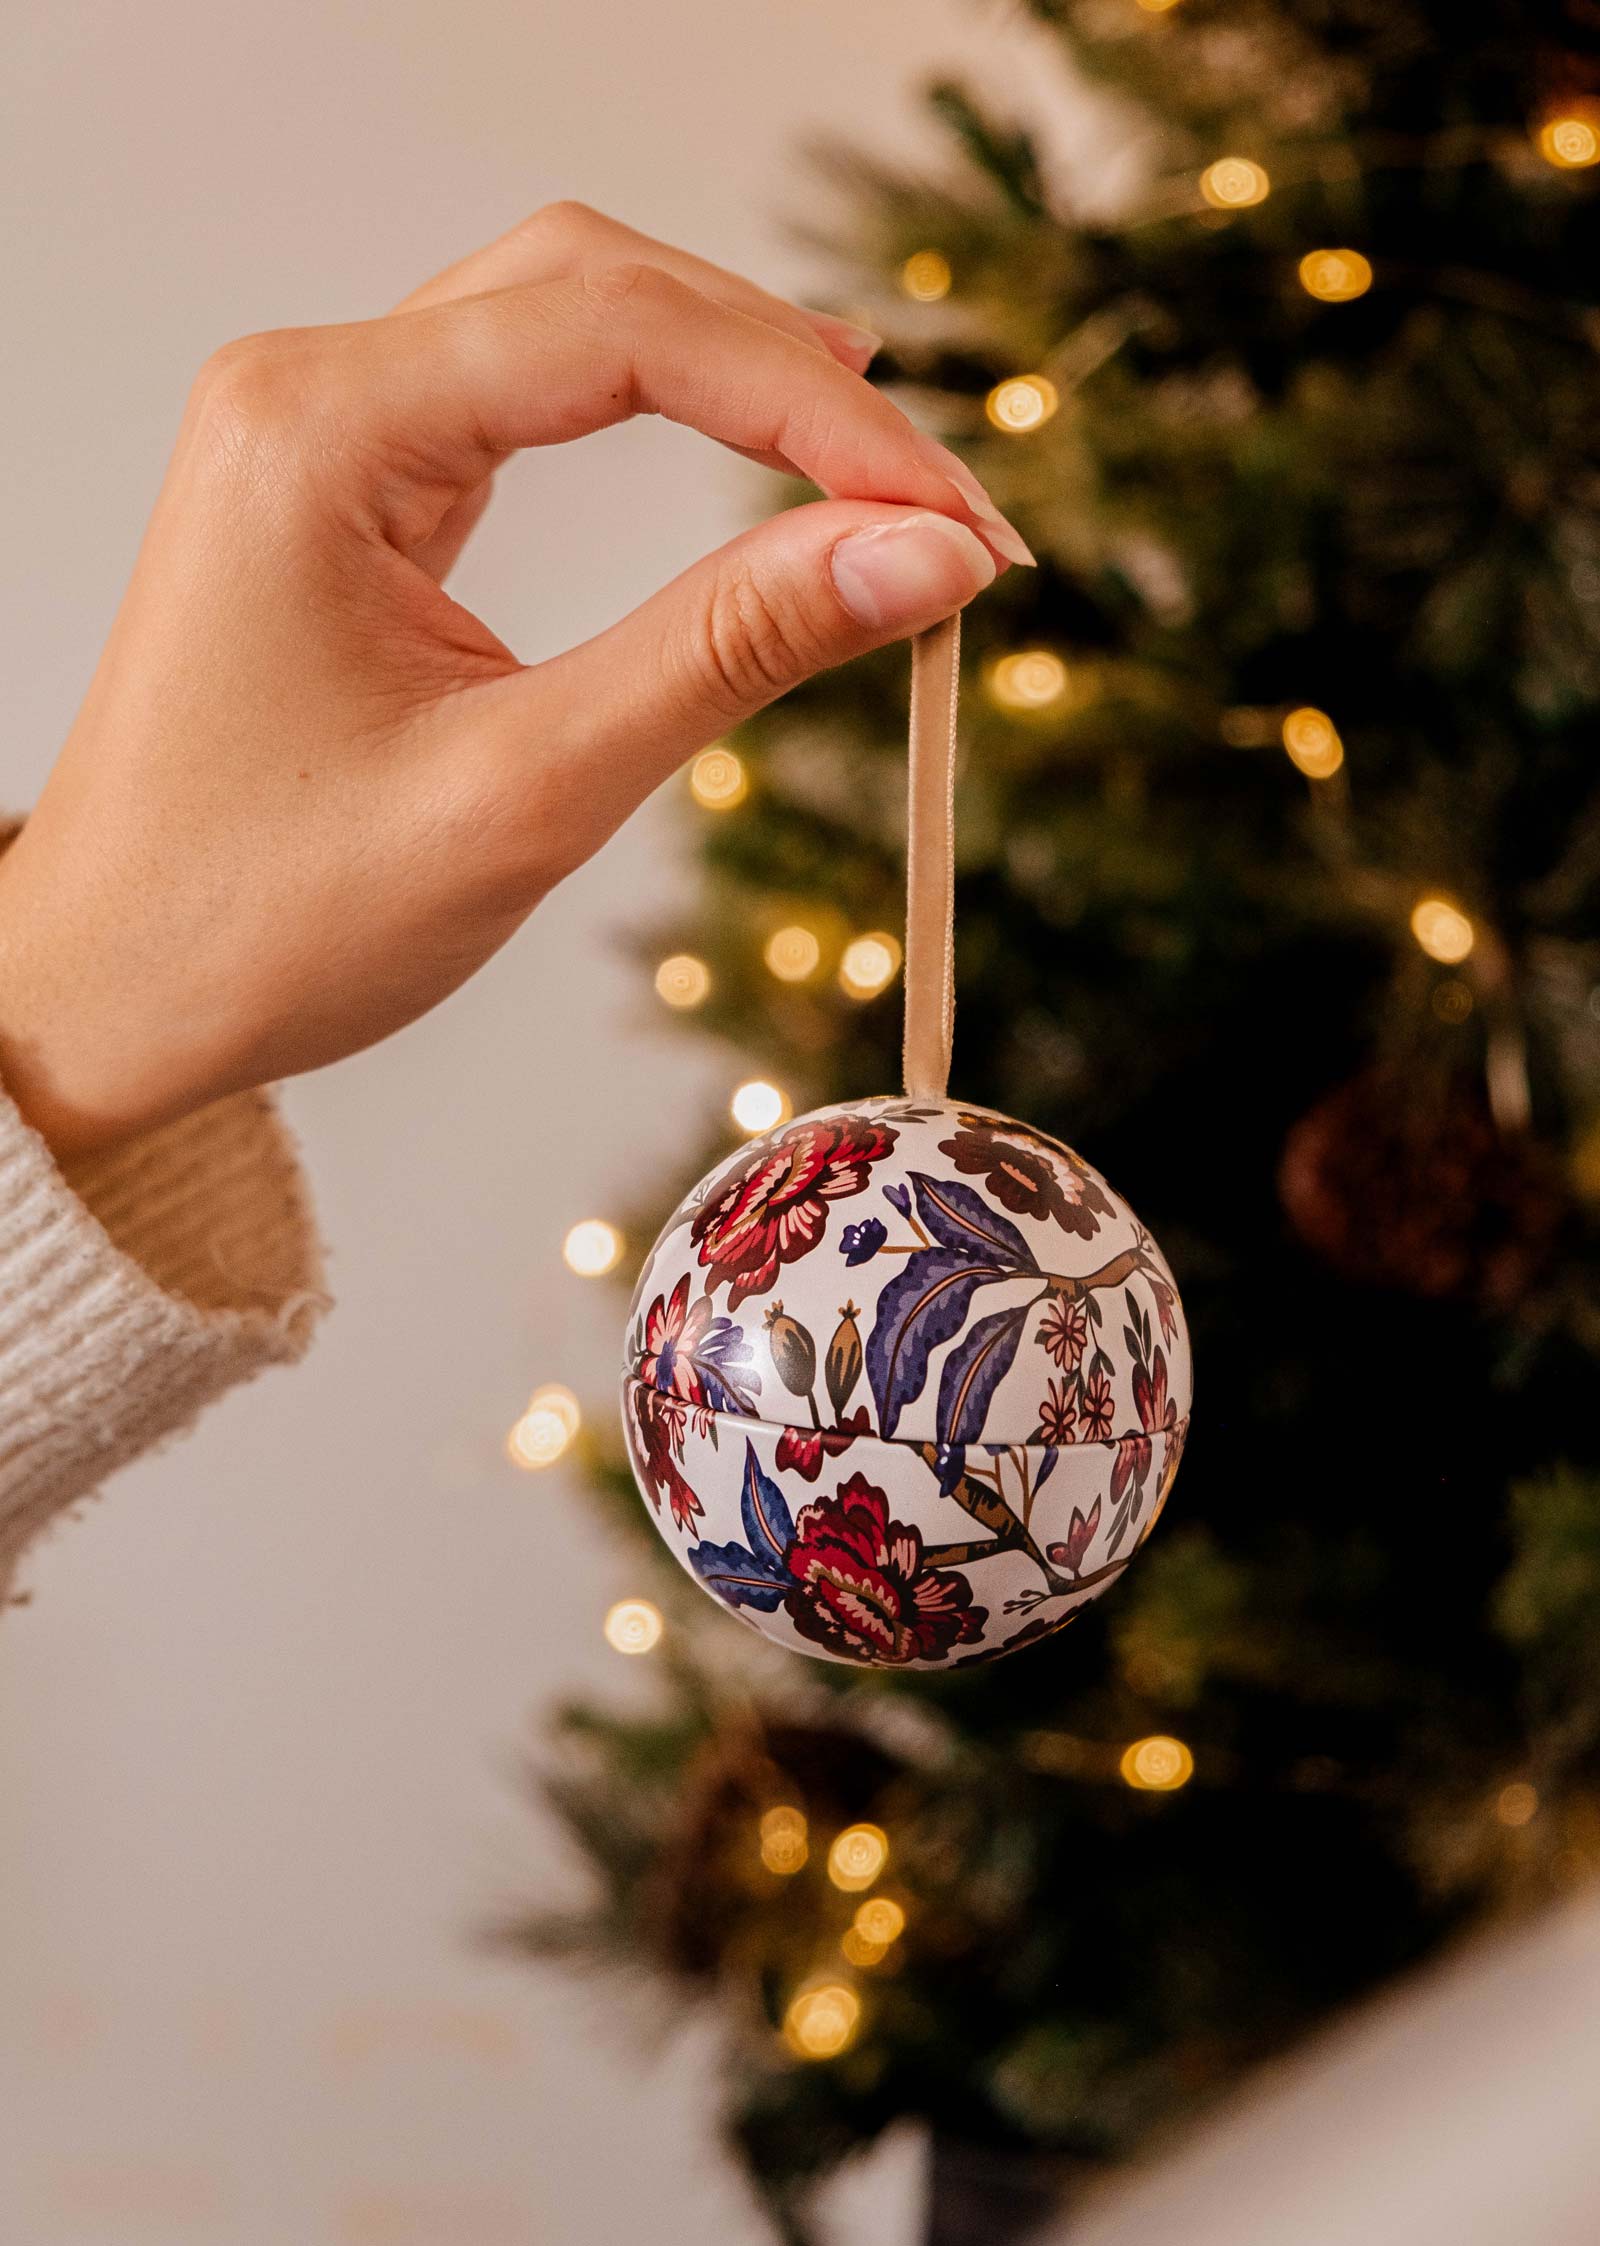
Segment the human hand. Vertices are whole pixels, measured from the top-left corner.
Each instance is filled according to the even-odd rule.
[[[685,757],[810,674],[936,622],[991,581],[1001,561],[1032,559],[965,467],[860,378],[875,340],[577,206],[557,204],[430,282],[385,319],[255,336],[220,350],[197,381],[130,586],[80,714],[31,820],[0,864],[0,1079],[62,1154],[101,1149],[241,1088],[319,1066],[371,1044],[433,1006],[471,974]],[[564,441],[654,411],[814,481],[830,497],[763,523],[695,565],[621,621],[571,651],[528,667],[440,585],[487,499],[494,469],[518,448]]]

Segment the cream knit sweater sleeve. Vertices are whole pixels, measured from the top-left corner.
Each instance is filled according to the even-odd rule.
[[[61,1166],[0,1088],[0,1605],[9,1595],[22,1549],[48,1524],[122,1465],[189,1423],[208,1402],[266,1366],[298,1359],[327,1300],[307,1190],[292,1141],[266,1092],[238,1094],[102,1157]]]

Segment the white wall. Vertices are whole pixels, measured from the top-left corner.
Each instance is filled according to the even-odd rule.
[[[662,1035],[648,994],[608,941],[623,917],[659,909],[675,876],[654,806],[440,1017],[289,1096],[316,1180],[341,1305],[309,1365],[229,1401],[185,1446],[128,1474],[33,1564],[34,1605],[0,1623],[0,2236],[11,2246],[502,2246],[534,2240],[757,2240],[763,2230],[709,2146],[710,2066],[702,2043],[650,2047],[610,2001],[470,1954],[473,1921],[560,1868],[508,1778],[532,1711],[556,1695],[637,1686],[598,1636],[599,1615],[626,1584],[571,1479],[515,1476],[498,1444],[536,1378],[559,1377],[606,1405],[617,1310],[561,1273],[555,1250],[571,1218],[610,1206],[733,1066]],[[7,697],[0,799],[30,801],[75,705],[119,594],[192,369],[228,333],[378,310],[428,271],[551,196],[576,194],[784,286],[803,279],[774,221],[801,198],[789,151],[817,123],[900,142],[915,131],[905,82],[935,59],[992,47],[993,19],[963,0],[487,0],[15,0],[0,121],[7,349],[0,375],[7,495],[0,661]],[[756,475],[675,430],[646,425],[516,470],[459,585],[525,655],[591,631],[741,520]],[[904,2235],[905,2193],[881,2183],[875,2246]]]

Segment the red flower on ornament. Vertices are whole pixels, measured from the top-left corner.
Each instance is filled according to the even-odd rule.
[[[1035,1439],[1046,1444],[1060,1446],[1072,1443],[1074,1439],[1075,1411],[1073,1394],[1066,1380],[1052,1377],[1048,1382],[1046,1396],[1040,1407],[1039,1435]]]
[[[778,1470],[795,1470],[807,1481],[816,1482],[825,1458],[842,1454],[859,1435],[870,1432],[869,1416],[865,1405],[833,1429],[786,1427],[779,1436],[775,1452],[775,1464]]]
[[[1088,1319],[1082,1303],[1058,1298],[1045,1310],[1036,1337],[1056,1363],[1066,1372],[1073,1371],[1080,1361],[1088,1340]]]
[[[963,1174],[980,1176],[988,1193],[1005,1209],[1040,1220],[1051,1218],[1077,1237],[1088,1239],[1098,1231],[1100,1218],[1111,1214],[1112,1204],[1091,1172],[1071,1151],[1018,1124],[997,1125],[982,1115],[962,1113],[958,1119],[962,1127],[939,1147]]]
[[[1103,1366],[1097,1363],[1082,1386],[1081,1397],[1084,1437],[1085,1441],[1103,1441],[1111,1436],[1114,1419],[1114,1404],[1111,1383]]]
[[[691,1229],[701,1265],[708,1268],[707,1296],[727,1282],[730,1310],[773,1285],[781,1267],[806,1255],[822,1239],[830,1203],[860,1193],[868,1183],[871,1165],[891,1152],[898,1136],[893,1129],[863,1116],[836,1115],[803,1120],[769,1142],[758,1143],[735,1165],[695,1216]]]
[[[686,1534],[705,1509],[680,1469],[688,1408],[684,1400],[634,1379],[627,1383],[628,1408],[623,1423],[637,1477],[658,1514],[662,1493],[668,1497],[674,1525]]]
[[[682,1274],[669,1299],[657,1295],[646,1311],[636,1344],[637,1376],[652,1387],[697,1408],[753,1415],[757,1407],[754,1395],[744,1383],[758,1382],[750,1343],[732,1319],[716,1315],[709,1295],[689,1305],[690,1275]]]
[[[798,1633],[826,1649],[858,1661],[882,1665],[945,1659],[953,1647],[980,1639],[988,1620],[988,1610],[971,1605],[971,1586],[964,1575],[925,1565],[922,1536],[915,1527],[890,1520],[886,1494],[857,1473],[839,1487],[836,1499],[821,1499],[803,1508],[784,1561],[792,1580],[784,1605]]]

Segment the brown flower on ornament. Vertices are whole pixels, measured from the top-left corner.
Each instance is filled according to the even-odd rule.
[[[783,1603],[797,1631],[825,1649],[858,1661],[887,1665],[945,1659],[954,1647],[982,1638],[989,1611],[972,1605],[971,1585],[963,1575],[925,1565],[922,1536],[914,1526],[890,1520],[886,1494],[857,1473],[839,1487],[836,1499],[819,1499],[802,1510],[784,1562],[794,1581]]]
[[[1099,1219],[1111,1213],[1112,1204],[1085,1167],[1068,1159],[1066,1152],[1038,1139],[1037,1150],[980,1118],[963,1114],[960,1129],[939,1147],[963,1174],[981,1177],[989,1194],[1007,1210],[1042,1221],[1052,1219],[1078,1238],[1089,1239],[1099,1230]]]
[[[772,1286],[781,1267],[806,1255],[822,1239],[830,1203],[860,1193],[869,1181],[871,1165],[893,1151],[896,1131],[865,1116],[836,1116],[805,1119],[768,1142],[758,1142],[722,1180],[694,1218],[690,1234],[708,1271],[707,1294],[728,1283],[730,1310]]]

